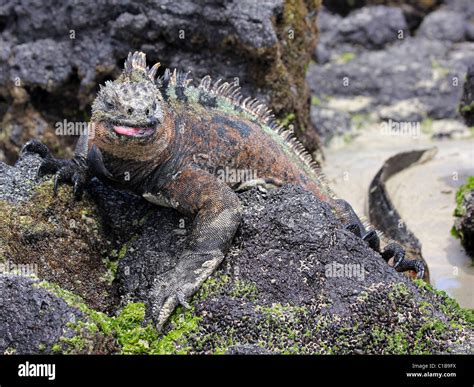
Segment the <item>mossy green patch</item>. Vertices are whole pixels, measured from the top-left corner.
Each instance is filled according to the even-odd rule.
[[[466,113],[474,110],[474,102],[471,103],[467,105],[463,106],[462,107],[460,110],[462,113]]]
[[[294,121],[296,117],[294,113],[289,113],[280,120],[280,124],[286,127],[287,126],[293,122],[295,122]]]
[[[158,354],[185,353],[191,349],[186,343],[186,335],[198,330],[200,317],[195,316],[193,309],[183,311],[180,307],[176,310],[170,319],[167,331],[163,336],[156,330],[152,322],[145,323],[145,305],[141,303],[128,303],[117,316],[109,316],[104,313],[89,308],[80,297],[52,283],[42,281],[36,285],[44,288],[63,300],[69,305],[80,310],[85,316],[85,320],[77,321],[67,324],[76,334],[71,337],[61,337],[58,343],[53,346],[53,352],[60,353],[80,353],[84,352],[89,353],[93,351],[93,340],[98,334],[114,340],[118,343],[118,352],[125,354]]]
[[[305,308],[300,306],[283,305],[279,303],[275,303],[270,306],[255,306],[256,311],[261,312],[265,316],[271,319],[275,319],[292,320],[296,318],[299,313],[305,313]]]
[[[261,337],[264,339],[265,347],[272,351],[277,351],[283,354],[296,354],[301,353],[301,348],[296,345],[297,338],[301,336],[304,332],[300,332],[300,322],[305,318],[307,311],[305,307],[301,306],[283,305],[279,303],[275,303],[270,306],[255,306],[255,311],[262,316],[258,325]]]
[[[401,297],[404,297],[409,295],[409,290],[406,284],[402,283],[397,283],[392,286],[391,290],[388,295],[389,299],[393,301]]]
[[[183,311],[183,308],[178,308],[172,316],[169,325],[169,330],[166,334],[153,344],[152,353],[163,354],[185,354],[192,350],[191,346],[188,340],[189,336],[197,333],[199,329],[199,322],[201,318],[195,315],[193,308]]]
[[[232,289],[230,293],[231,296],[236,298],[245,299],[251,301],[255,300],[258,294],[257,288],[255,284],[248,281],[240,280],[236,280],[233,285]]]
[[[356,57],[355,53],[351,52],[344,52],[346,53],[342,53],[338,58],[338,61],[341,63],[347,63],[355,59]]]
[[[435,289],[431,285],[420,279],[415,279],[414,282],[418,287],[437,296],[438,300],[440,301],[439,306],[439,310],[442,312],[452,320],[462,322],[464,322],[474,330],[474,314],[473,310],[461,308],[458,303],[445,292],[444,291]]]
[[[387,337],[387,349],[389,353],[394,354],[407,354],[409,347],[408,334],[403,332],[399,332],[395,331],[393,334]]]
[[[123,244],[118,251],[115,249],[111,250],[107,256],[103,258],[103,262],[107,270],[104,276],[104,278],[110,285],[116,277],[118,266],[119,261],[124,258],[128,250],[130,244],[135,240],[136,240],[137,236],[133,236],[128,242]]]
[[[468,176],[466,183],[460,187],[456,193],[456,207],[454,212],[454,216],[458,217],[463,216],[464,212],[462,205],[464,196],[468,191],[474,190],[474,176],[470,176],[469,178]]]
[[[378,353],[382,350],[386,354],[428,354],[434,351],[449,352],[451,346],[462,345],[462,337],[466,335],[468,329],[472,329],[472,317],[444,292],[436,290],[422,280],[415,280],[414,283],[421,291],[415,291],[410,284],[402,283],[391,284],[383,289],[385,301],[380,301],[380,287],[368,292],[369,297],[357,298],[362,305],[368,301],[372,312],[368,315],[362,315],[358,317],[362,328],[355,329],[351,337],[364,345],[366,353]],[[396,311],[390,319],[390,324],[374,324],[374,317],[392,314],[388,311],[397,306]],[[448,338],[451,342],[448,346],[447,342]],[[367,336],[363,333],[367,331]]]
[[[217,274],[217,273],[207,279],[203,284],[196,294],[195,299],[203,301],[212,295],[218,295],[224,287],[230,280],[229,276],[225,274]]]
[[[108,284],[112,284],[116,276],[117,271],[118,267],[118,261],[116,260],[112,260],[108,258],[104,258],[103,261],[105,266],[107,270],[103,277],[102,277]]]

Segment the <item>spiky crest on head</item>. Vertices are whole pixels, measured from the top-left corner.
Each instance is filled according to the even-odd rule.
[[[142,52],[137,51],[132,54],[130,51],[124,65],[124,69],[122,75],[125,81],[126,80],[134,82],[147,79],[151,81],[155,83],[157,70],[160,66],[159,62],[152,66],[151,69],[146,65],[146,55]]]

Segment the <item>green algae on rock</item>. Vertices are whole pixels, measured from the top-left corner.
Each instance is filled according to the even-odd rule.
[[[453,215],[456,217],[455,223],[451,230],[452,235],[460,239],[467,253],[474,259],[474,176],[469,176],[465,184],[460,187],[456,194],[456,207]]]

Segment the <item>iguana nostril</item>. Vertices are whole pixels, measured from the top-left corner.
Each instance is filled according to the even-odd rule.
[[[158,122],[157,118],[152,116],[153,117],[149,117],[148,120],[148,122],[150,126],[155,126]]]
[[[133,110],[134,112],[133,107],[132,109],[131,107],[127,109],[127,114],[131,115],[132,113],[133,115]]]

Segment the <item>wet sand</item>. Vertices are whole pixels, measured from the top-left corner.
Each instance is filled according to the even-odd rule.
[[[459,186],[463,184],[466,178],[474,173],[474,140],[431,140],[426,134],[416,138],[405,136],[390,136],[381,134],[377,125],[364,131],[348,144],[339,139],[332,142],[326,149],[326,164],[324,170],[336,193],[350,202],[359,214],[367,215],[367,193],[370,182],[386,159],[399,152],[436,146],[439,150],[434,159],[423,164],[414,166],[392,177],[386,184],[392,201],[409,228],[421,242],[423,255],[429,266],[432,286],[445,291],[459,302],[462,307],[474,308],[474,263],[466,254],[459,241],[449,234],[454,222],[455,194]]]

